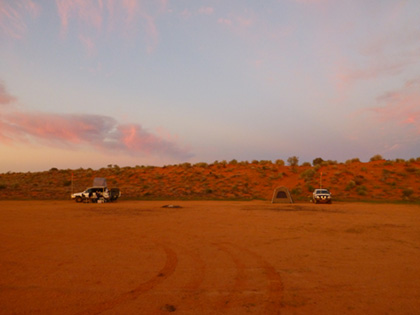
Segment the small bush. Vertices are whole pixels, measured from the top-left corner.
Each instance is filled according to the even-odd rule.
[[[299,177],[305,180],[305,182],[311,181],[314,177],[316,173],[314,169],[309,169],[305,170],[305,171],[301,173]]]
[[[299,160],[299,158],[295,156],[291,156],[293,157],[289,157],[287,160],[288,164],[293,167],[296,166],[298,166]]]
[[[336,165],[339,163],[335,160],[326,160],[328,161],[324,161],[322,164],[323,166],[332,165]]]
[[[321,165],[324,161],[322,158],[318,157],[319,158],[315,158],[312,163],[314,166],[317,165]]]
[[[414,192],[413,188],[409,187],[410,188],[406,188],[402,190],[403,199],[404,198],[406,198],[407,199],[411,197]]]
[[[306,187],[308,192],[312,192],[316,189],[310,184],[307,184]]]
[[[391,176],[392,173],[393,175],[393,172],[389,170],[385,169],[383,169],[382,172],[382,180],[385,181]]]
[[[291,194],[294,195],[299,195],[303,192],[302,191],[300,187],[295,187],[297,188],[293,188],[291,191]]]
[[[364,176],[360,175],[356,175],[354,178],[354,181],[356,185],[361,185],[365,180]]]
[[[376,161],[384,160],[383,159],[383,157],[379,154],[375,154],[377,155],[372,156],[370,159],[371,162]]]
[[[346,187],[345,190],[348,191],[352,189],[356,186],[356,183],[352,180],[350,181],[349,182]]]
[[[360,162],[360,159],[358,158],[352,158],[354,159],[350,159],[345,162],[347,164],[356,163]]]
[[[284,166],[285,164],[284,160],[280,159],[277,159],[275,162],[276,165],[280,166]]]
[[[416,175],[420,175],[420,168],[414,167],[408,166],[410,167],[406,167],[405,170],[410,173],[412,173]]]
[[[0,190],[5,189],[7,188],[6,184],[2,183],[0,183]]]
[[[356,190],[357,194],[363,196],[367,195],[367,190],[366,186],[363,185],[356,188]]]

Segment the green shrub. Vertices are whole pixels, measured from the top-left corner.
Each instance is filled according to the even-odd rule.
[[[356,190],[357,194],[363,196],[367,195],[367,190],[366,186],[363,185],[356,188]]]
[[[384,181],[388,179],[391,175],[393,172],[389,170],[385,169],[383,169],[382,172],[382,180]]]
[[[316,189],[310,184],[307,184],[306,187],[308,192],[312,192]]]
[[[287,160],[288,164],[293,167],[296,166],[298,166],[299,160],[299,158],[295,156],[291,156],[293,157],[289,157]]]
[[[284,160],[280,159],[277,159],[275,162],[276,165],[280,166],[284,166],[285,164]]]
[[[410,173],[412,173],[418,176],[419,174],[420,176],[420,168],[409,166],[410,167],[406,167],[405,170]]]
[[[356,183],[352,180],[350,181],[349,182],[346,187],[345,190],[348,191],[352,189],[356,186]]]
[[[299,195],[303,192],[302,191],[300,187],[296,187],[292,189],[291,192],[292,195]]]
[[[332,165],[336,165],[339,163],[335,160],[326,160],[328,161],[324,161],[322,164],[323,166]]]
[[[198,163],[197,163],[193,166],[197,167],[206,168],[208,167],[208,164],[205,162],[200,162]]]
[[[305,182],[311,181],[314,177],[316,173],[316,171],[315,170],[311,168],[312,169],[308,169],[302,172],[299,177],[305,180]]]
[[[410,188],[406,188],[402,190],[403,199],[404,198],[410,198],[414,192],[413,188],[409,187]]]
[[[352,158],[354,159],[350,159],[345,162],[347,164],[356,163],[360,162],[360,159],[358,158]]]
[[[356,175],[354,178],[354,181],[356,185],[361,185],[365,180],[364,176],[360,175]]]
[[[384,160],[383,159],[383,157],[379,154],[375,154],[377,155],[372,156],[370,159],[371,162],[376,161]]]
[[[314,166],[319,165],[321,165],[324,161],[322,158],[318,157],[319,158],[315,158],[312,163]]]

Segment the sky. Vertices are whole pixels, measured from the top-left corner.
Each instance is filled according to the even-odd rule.
[[[420,157],[420,1],[416,0],[228,0],[189,1],[178,0],[0,0],[0,172],[42,171],[52,169],[101,168],[111,164],[120,166],[159,165],[237,160],[242,161],[287,159],[295,155],[301,164],[319,157],[340,162],[355,158],[365,162],[378,153],[387,159],[407,159]]]

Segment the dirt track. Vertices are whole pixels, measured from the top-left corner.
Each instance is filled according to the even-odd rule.
[[[164,314],[172,312],[182,314],[416,314],[420,308],[420,206],[337,203],[330,205],[296,204],[274,205],[267,202],[162,202],[121,201],[114,204],[78,204],[68,201],[1,201],[0,206],[0,314]],[[166,204],[177,204],[183,208],[161,208]]]

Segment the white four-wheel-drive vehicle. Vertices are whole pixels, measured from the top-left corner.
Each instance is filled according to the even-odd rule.
[[[312,201],[315,203],[331,203],[332,201],[332,196],[330,192],[326,189],[315,189],[312,195]]]
[[[121,195],[120,189],[116,188],[109,189],[105,186],[96,186],[85,189],[85,191],[71,194],[71,198],[78,202],[111,202],[117,200]]]

